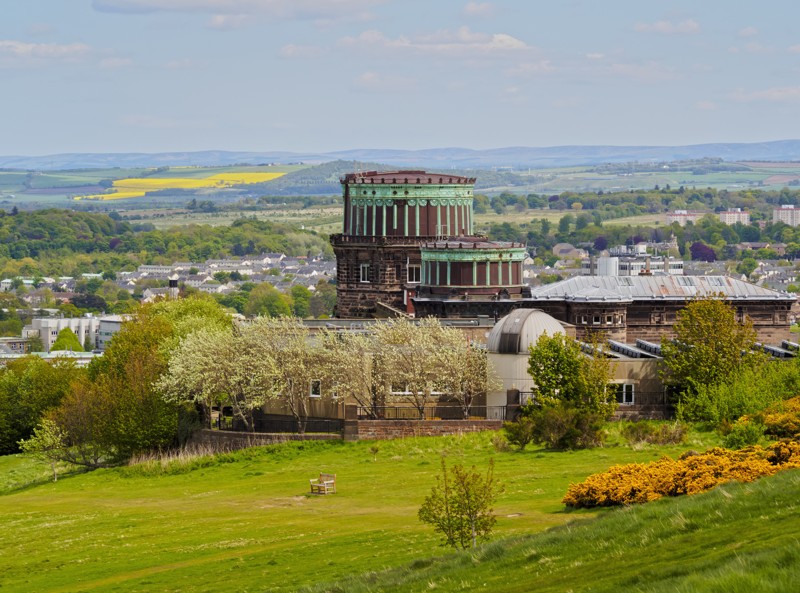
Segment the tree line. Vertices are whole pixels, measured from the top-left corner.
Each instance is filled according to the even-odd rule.
[[[255,255],[266,252],[278,252],[293,256],[301,256],[332,253],[326,238],[311,231],[301,230],[291,225],[245,218],[234,221],[230,226],[191,225],[166,229],[138,229],[130,224],[103,214],[54,209],[8,214],[0,210],[0,277],[27,276],[78,275],[85,272],[132,270],[142,264],[167,264],[176,261],[204,261],[210,258]]]
[[[427,407],[446,394],[467,418],[474,401],[492,385],[485,351],[465,340],[462,331],[445,327],[433,318],[416,323],[404,319],[375,322],[368,332],[336,332],[326,328],[314,335],[295,317],[258,318],[248,323],[235,323],[222,307],[206,294],[187,298],[142,305],[115,336],[105,354],[82,369],[64,360],[52,365],[33,356],[17,360],[0,373],[0,453],[17,452],[20,442],[32,436],[37,425],[52,437],[54,429],[61,438],[60,457],[70,463],[91,467],[115,464],[142,452],[180,446],[194,429],[210,423],[212,409],[230,408],[243,429],[252,431],[254,411],[268,404],[294,417],[303,431],[315,401],[354,401],[369,414],[379,417],[387,405],[404,404],[422,417]]]

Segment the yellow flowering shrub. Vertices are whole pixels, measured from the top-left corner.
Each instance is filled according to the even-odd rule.
[[[731,481],[749,482],[763,476],[769,476],[783,469],[800,467],[800,443],[793,441],[782,441],[774,444],[767,448],[753,447],[734,451],[721,448],[713,448],[703,453],[688,452],[676,460],[666,457],[657,461],[644,464],[631,464],[614,466],[605,472],[589,476],[582,483],[570,485],[562,501],[565,505],[576,508],[623,505],[647,502],[666,496],[676,496],[704,492],[720,484]]]
[[[763,418],[762,423],[764,424],[766,433],[781,438],[792,438],[800,435],[800,397],[795,397],[770,406],[767,410],[763,412]]]

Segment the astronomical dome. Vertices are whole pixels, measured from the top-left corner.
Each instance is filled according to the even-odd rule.
[[[506,316],[500,319],[489,333],[487,340],[487,349],[489,353],[508,354],[520,354],[528,352],[528,347],[534,344],[542,334],[546,333],[550,336],[566,333],[560,322],[551,316],[538,309],[516,309]]]

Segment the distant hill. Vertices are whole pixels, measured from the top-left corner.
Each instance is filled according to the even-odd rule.
[[[194,152],[144,153],[71,153],[32,157],[26,156],[0,156],[0,169],[53,170],[125,167],[192,166],[212,166],[271,163],[283,164],[296,163],[321,163],[338,160],[379,163],[399,167],[416,167],[434,169],[490,169],[499,168],[530,169],[641,161],[657,161],[662,162],[707,158],[721,158],[727,161],[800,161],[800,140],[783,140],[759,143],[722,143],[679,146],[586,146],[514,147],[480,150],[454,147],[419,150],[361,149],[320,153],[210,151]]]
[[[344,175],[355,171],[384,170],[399,166],[392,163],[377,163],[358,161],[356,165],[353,160],[337,160],[292,172],[274,180],[265,183],[248,185],[248,190],[253,193],[275,196],[332,195],[340,194],[342,190],[339,180]],[[448,171],[454,174],[477,178],[476,187],[479,191],[499,187],[522,186],[529,182],[513,172],[454,168],[448,167]],[[429,168],[436,171],[436,165]]]

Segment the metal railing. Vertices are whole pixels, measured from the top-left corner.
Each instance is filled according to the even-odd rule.
[[[459,406],[436,404],[427,405],[421,410],[412,406],[357,406],[357,419],[362,420],[454,420],[477,419],[512,420],[519,406],[471,406],[466,417],[463,408]]]
[[[270,417],[260,416],[256,414],[253,419],[253,433],[288,433],[295,434],[299,433],[300,423],[293,417]],[[343,429],[343,420],[326,418],[308,418],[305,423],[305,433],[341,433]],[[238,419],[231,416],[219,416],[214,423],[214,428],[221,430],[246,431],[242,422]]]

